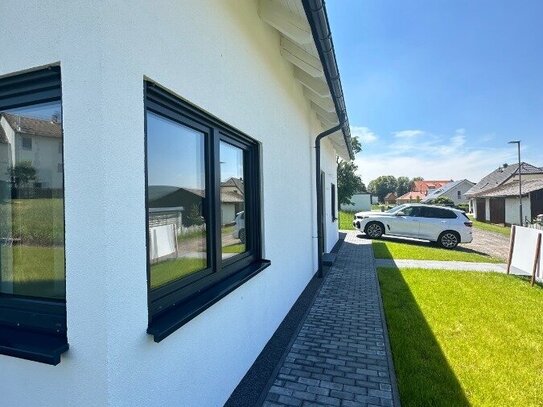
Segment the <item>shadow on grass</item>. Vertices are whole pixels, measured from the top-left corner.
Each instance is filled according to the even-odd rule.
[[[387,236],[385,235],[378,239],[373,241],[380,242],[386,242],[399,243],[412,246],[418,247],[422,247],[442,249],[436,242],[406,238]],[[470,254],[475,254],[490,258],[492,257],[487,254],[483,252],[467,248],[459,245],[454,249],[451,250],[455,251]],[[360,233],[356,236],[359,238],[364,238],[368,239],[364,233]]]
[[[408,285],[398,268],[379,268],[378,273],[395,368],[402,406],[469,406],[470,404],[454,372],[450,366]]]

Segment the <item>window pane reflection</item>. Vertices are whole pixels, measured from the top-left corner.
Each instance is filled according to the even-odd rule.
[[[204,134],[152,113],[147,113],[147,156],[149,225],[148,223],[151,288],[155,288],[192,274],[207,267],[207,251],[206,220],[204,216],[205,182],[205,158],[204,154],[205,140]]]
[[[65,299],[64,244],[63,175],[62,137],[61,116],[61,102],[54,102],[0,112],[0,294],[7,294],[58,299]]]
[[[245,191],[243,175],[244,173],[243,150],[221,141],[220,145],[221,193],[221,220],[222,259],[226,259],[246,251],[247,247],[246,236],[247,238],[245,215]]]

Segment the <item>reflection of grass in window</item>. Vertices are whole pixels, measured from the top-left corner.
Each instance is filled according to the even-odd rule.
[[[168,260],[151,265],[151,288],[157,288],[163,285],[178,279],[189,275],[206,267],[206,260],[198,258],[179,258],[181,259]]]
[[[223,253],[242,253],[246,251],[246,247],[245,244],[239,243],[241,244],[234,244],[227,246],[223,247],[222,250]]]
[[[0,248],[0,255],[4,263],[10,256],[10,251],[13,255],[14,264],[13,271],[13,284],[14,294],[21,295],[36,296],[52,298],[64,298],[64,249],[61,247],[50,248],[44,247],[22,246],[16,246],[10,247],[4,246]],[[62,281],[61,287],[55,287],[55,280]],[[2,274],[5,283],[6,269],[4,269]],[[2,268],[6,267],[5,262]]]
[[[221,229],[222,234],[230,234],[234,232],[235,225],[231,225],[229,226],[222,226],[222,231]]]
[[[11,218],[13,226],[12,238],[19,239],[25,244],[33,244],[43,246],[62,245],[64,241],[63,218],[63,199],[15,199],[10,201],[10,203],[0,205],[0,219],[4,222],[9,221],[10,205],[11,207]]]

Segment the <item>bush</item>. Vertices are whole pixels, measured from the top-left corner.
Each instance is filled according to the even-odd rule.
[[[456,207],[457,209],[462,210],[465,212],[469,212],[469,204],[458,204]]]
[[[447,197],[440,197],[432,201],[432,204],[442,206],[446,206],[453,207],[454,205],[454,201]]]

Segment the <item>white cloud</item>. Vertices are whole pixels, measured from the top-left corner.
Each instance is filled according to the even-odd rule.
[[[351,134],[353,137],[357,137],[361,143],[363,145],[375,142],[378,138],[379,137],[368,128],[366,127],[350,126]]]
[[[426,133],[425,132],[421,130],[401,130],[403,131],[398,131],[393,133],[394,137],[399,138],[414,138],[422,135]]]
[[[474,182],[478,181],[484,176],[505,162],[511,162],[512,154],[511,150],[508,146],[487,148],[477,147],[469,142],[469,138],[464,129],[457,129],[452,136],[439,136],[420,130],[409,130],[393,133],[394,139],[391,143],[385,143],[379,144],[380,149],[374,147],[359,154],[356,161],[359,173],[366,184],[381,175],[406,176],[410,177],[421,176],[427,179],[452,179],[456,180],[466,178]],[[397,137],[399,133],[412,135]],[[414,136],[413,132],[418,132]]]

